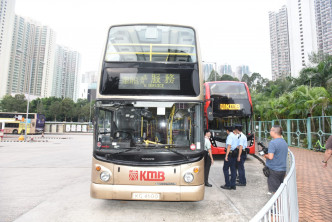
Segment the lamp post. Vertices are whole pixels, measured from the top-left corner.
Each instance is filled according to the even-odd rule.
[[[88,91],[89,99],[89,109],[90,107],[89,116],[89,127],[91,124],[91,89],[89,93]]]
[[[27,108],[25,122],[25,134],[24,139],[26,142],[27,136],[27,127],[28,121],[29,109],[30,91],[31,83],[33,68],[33,61],[31,62],[30,73],[28,85],[28,91],[27,104]]]
[[[25,129],[24,134],[25,132],[24,141],[26,141],[27,135],[27,124],[28,120],[29,104],[30,88],[31,83],[33,66],[33,62],[31,62],[30,73],[28,84],[28,91],[27,106],[27,110],[25,122]],[[17,53],[23,54],[22,53],[24,52],[20,49],[16,49]],[[32,58],[31,59],[32,61]]]
[[[33,69],[33,60],[31,63],[30,73],[29,80],[28,89],[27,106],[26,116],[25,123],[25,134],[24,139],[26,142],[27,136],[27,126],[29,118],[28,119],[29,111],[30,95],[31,82]],[[44,64],[44,62],[40,61],[39,62],[40,64]],[[21,51],[20,51],[21,53],[23,52]]]

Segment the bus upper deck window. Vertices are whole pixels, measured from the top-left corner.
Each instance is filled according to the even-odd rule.
[[[148,39],[154,39],[158,38],[158,31],[156,27],[148,27],[145,32],[145,38]]]
[[[174,26],[138,25],[129,25],[125,26],[115,26],[110,29],[109,34],[108,42],[105,54],[105,61],[110,62],[183,62],[192,63],[197,62],[195,34],[194,30],[188,27]]]

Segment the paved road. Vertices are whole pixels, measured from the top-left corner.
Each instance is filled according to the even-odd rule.
[[[224,183],[222,171],[223,157],[218,157],[211,169],[210,182],[214,187],[206,189],[204,200],[199,202],[162,202],[106,200],[92,199],[89,195],[91,153],[92,155],[92,139],[91,135],[69,135],[70,139],[51,139],[46,143],[39,142],[27,143],[0,142],[0,222],[19,221],[130,221],[200,221],[206,220],[211,221],[248,221],[267,201],[271,197],[267,193],[266,179],[261,172],[262,165],[258,160],[251,156],[247,160],[246,164],[248,187],[238,187],[236,191],[223,190],[218,187]]]

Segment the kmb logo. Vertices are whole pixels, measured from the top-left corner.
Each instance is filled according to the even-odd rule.
[[[130,170],[129,173],[129,180],[137,180],[139,179],[141,181],[164,181],[165,179],[165,173],[162,171],[140,171],[139,178],[138,177],[138,171],[132,170]]]

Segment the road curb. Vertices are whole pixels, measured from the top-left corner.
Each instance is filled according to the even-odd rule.
[[[0,141],[1,142],[5,142],[9,143],[14,142],[22,143],[33,142],[31,143],[36,142],[48,142],[48,140],[42,140],[36,141],[38,140],[29,141],[31,140],[27,141],[23,141],[11,140],[2,140],[4,141]]]

